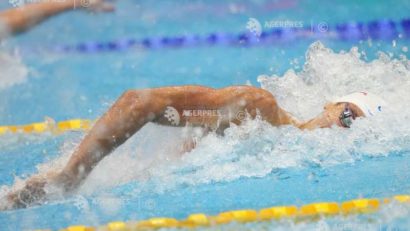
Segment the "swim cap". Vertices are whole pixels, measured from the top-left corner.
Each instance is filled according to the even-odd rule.
[[[336,103],[345,102],[354,104],[362,110],[366,117],[375,115],[377,113],[382,111],[382,108],[386,106],[386,105],[385,101],[376,95],[373,94],[366,91],[361,91],[344,96],[334,101]]]

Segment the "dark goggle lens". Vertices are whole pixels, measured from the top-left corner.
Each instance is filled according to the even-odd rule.
[[[352,112],[346,104],[345,110],[341,113],[341,114],[339,118],[341,123],[344,127],[348,127],[349,128],[353,122],[353,114]]]
[[[353,122],[352,119],[352,117],[348,117],[346,118],[341,118],[342,125],[344,125],[346,127],[350,127]]]

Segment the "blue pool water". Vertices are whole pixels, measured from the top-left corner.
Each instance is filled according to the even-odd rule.
[[[180,144],[181,130],[149,125],[100,164],[77,192],[63,198],[56,198],[43,205],[21,210],[0,212],[0,230],[23,230],[41,228],[59,229],[73,224],[100,225],[115,220],[138,220],[156,216],[183,218],[192,213],[203,212],[212,215],[227,210],[293,204],[299,205],[319,201],[341,201],[361,197],[388,197],[393,195],[410,193],[410,127],[407,122],[410,115],[409,103],[410,69],[408,48],[410,40],[401,37],[387,40],[344,41],[329,39],[301,39],[269,45],[245,47],[225,46],[206,46],[186,48],[144,50],[138,49],[88,54],[50,52],[49,47],[92,41],[107,41],[123,39],[222,32],[237,33],[246,30],[246,24],[250,17],[258,19],[261,23],[272,20],[289,20],[315,26],[324,22],[330,26],[343,22],[365,22],[384,19],[399,20],[409,17],[409,1],[396,1],[394,5],[389,1],[335,1],[214,1],[163,1],[159,2],[124,0],[118,2],[116,14],[89,15],[82,12],[72,12],[61,15],[40,25],[27,33],[7,40],[0,45],[0,54],[13,54],[13,69],[6,77],[16,80],[10,84],[0,83],[0,125],[28,123],[42,121],[46,115],[58,121],[75,118],[95,119],[103,113],[123,91],[130,89],[187,84],[199,84],[214,87],[222,87],[235,84],[252,84],[269,90],[277,97],[280,104],[300,118],[307,119],[318,113],[326,101],[349,92],[366,88],[382,96],[391,103],[390,114],[359,121],[348,131],[336,128],[319,131],[303,132],[289,127],[273,128],[258,120],[246,122],[245,126],[229,128],[223,138],[212,134],[200,142],[198,148],[180,158],[174,158],[174,149]],[[0,138],[0,196],[4,196],[14,184],[39,171],[43,172],[63,166],[69,156],[84,134],[80,132],[70,132],[58,136],[47,134],[35,135],[7,134]],[[226,229],[248,230],[273,229],[308,229],[344,227],[359,227],[372,229],[397,227],[404,229],[410,227],[409,208],[393,207],[367,217],[324,219],[317,223],[292,224],[284,222],[227,227]],[[1,2],[0,9],[8,8],[8,2]]]

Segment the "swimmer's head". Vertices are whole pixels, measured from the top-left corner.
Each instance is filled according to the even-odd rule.
[[[356,92],[337,99],[332,102],[325,105],[324,110],[320,115],[302,125],[301,128],[307,129],[331,127],[331,126],[335,125],[348,128],[358,117],[367,117],[372,116],[382,111],[386,104],[382,99],[375,95],[365,91],[360,92]]]

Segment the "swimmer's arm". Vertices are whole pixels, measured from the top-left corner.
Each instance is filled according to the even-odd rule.
[[[258,110],[260,112],[262,119],[268,122],[273,126],[290,125],[300,128],[300,127],[302,123],[292,115],[288,112],[279,106],[277,102],[275,97],[269,93],[270,94],[264,95],[265,96],[261,99],[259,98],[254,101],[253,104]]]
[[[104,115],[100,118],[82,141],[57,179],[58,183],[64,187],[66,191],[70,191],[76,188],[88,175],[91,171],[100,161],[128,139],[147,123],[153,121],[156,117],[159,111],[163,109],[163,101],[157,97],[154,101],[151,97],[146,97],[147,93],[143,91],[134,90],[125,92]]]
[[[47,1],[29,4],[23,6],[18,8],[9,9],[4,11],[0,13],[0,23],[4,23],[7,29],[9,34],[17,34],[25,31],[45,20],[51,17],[64,12],[73,10],[78,9],[84,9],[79,0],[65,0],[63,1]],[[91,0],[90,10],[103,11],[111,11],[114,9],[111,5],[104,3],[104,0]]]
[[[166,97],[162,98],[161,94],[149,93],[151,91],[136,91],[127,91],[107,112],[104,116],[99,119],[81,143],[60,175],[62,176],[61,180],[66,186],[67,190],[74,188],[88,175],[98,162],[133,135],[148,122],[154,122],[170,102]],[[261,112],[263,118],[275,126],[290,124],[299,127],[300,122],[298,121],[287,112],[278,106],[275,99],[271,94],[256,98],[252,104]],[[185,142],[182,148],[182,152],[188,152],[197,146],[197,141],[191,138]],[[206,126],[202,128],[202,134],[199,138],[207,135],[212,129]],[[221,124],[215,132],[222,135],[224,130],[228,125]]]
[[[11,34],[16,34],[22,32],[52,16],[56,15],[62,12],[68,11],[74,9],[74,1],[65,1],[59,2],[50,1],[52,2],[46,1],[48,2],[42,2],[30,4],[17,8],[9,9],[0,13],[0,18],[2,22],[6,25],[8,29]]]
[[[195,128],[201,130],[196,130],[195,134],[190,134],[189,137],[188,137],[184,139],[180,149],[178,153],[182,155],[191,151],[197,147],[198,143],[201,139],[209,134],[212,130],[211,128],[207,127],[204,127],[200,128]]]
[[[66,192],[76,189],[98,163],[106,156],[123,143],[147,123],[154,120],[166,106],[166,100],[161,99],[161,97],[146,97],[150,92],[134,90],[125,92],[103,116],[99,119],[79,145],[62,171],[49,176],[43,177],[36,176],[29,179],[23,189],[9,193],[7,197],[10,204],[3,208],[0,204],[0,210],[5,209],[26,207],[39,202],[45,197],[44,186],[50,183],[61,188]]]
[[[117,147],[123,143],[147,123],[154,120],[159,111],[164,109],[165,101],[156,96],[154,101],[151,97],[146,97],[149,92],[135,90],[125,92],[104,115],[100,118],[82,141],[71,157],[68,163],[61,172],[47,176],[35,176],[30,178],[22,189],[12,192],[7,195],[8,202],[6,206],[0,205],[0,210],[8,209],[23,208],[42,201],[46,195],[43,187],[47,184],[51,184],[61,187],[65,191],[70,191],[75,189],[88,175],[91,171],[105,156],[109,154]]]

